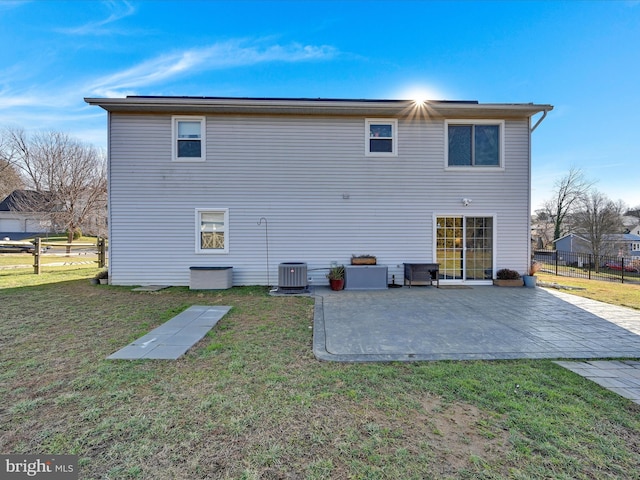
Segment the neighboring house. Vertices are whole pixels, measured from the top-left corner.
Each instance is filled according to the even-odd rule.
[[[626,257],[633,256],[640,256],[640,236],[627,233],[625,234],[613,234],[607,235],[603,240],[603,248],[602,255]],[[556,250],[562,252],[592,254],[591,242],[588,239],[572,233],[564,236],[554,241]]]
[[[388,282],[403,283],[403,263],[440,262],[441,282],[489,284],[497,269],[510,268],[525,273],[531,258],[530,232],[531,134],[552,106],[531,104],[482,104],[474,102],[371,100],[267,99],[190,97],[85,98],[108,111],[110,282],[121,285],[189,285],[190,266],[233,266],[233,285],[275,284],[280,262],[307,262],[311,284],[328,284],[325,275],[332,262],[348,264],[352,254],[375,254],[379,264],[388,265]]]
[[[629,234],[622,234],[625,248],[629,255],[636,257],[640,257],[640,235],[631,233]]]
[[[37,192],[26,190],[16,190],[0,202],[0,238],[9,237],[14,241],[19,236],[24,239],[24,234],[39,233],[49,231],[50,223],[44,215],[27,211],[25,211],[25,205],[30,202],[32,197],[39,195]]]

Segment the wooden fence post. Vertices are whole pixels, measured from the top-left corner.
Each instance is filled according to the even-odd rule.
[[[34,270],[34,274],[39,275],[41,274],[41,238],[37,236],[36,241],[35,249],[33,254],[34,258],[34,265],[33,263]]]
[[[106,241],[104,237],[98,237],[97,239],[98,257],[98,264],[99,268],[104,268],[106,264]]]

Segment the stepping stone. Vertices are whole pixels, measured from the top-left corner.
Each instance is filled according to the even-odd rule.
[[[230,306],[191,306],[186,310],[140,338],[106,358],[116,360],[156,359],[175,360],[184,354],[196,343],[204,337],[231,308]]]

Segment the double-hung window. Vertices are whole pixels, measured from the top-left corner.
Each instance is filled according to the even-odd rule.
[[[397,119],[367,119],[365,122],[365,154],[368,156],[397,156],[397,144],[398,140],[397,127]]]
[[[446,167],[503,167],[503,139],[504,121],[467,121],[447,120],[445,129],[447,152]]]
[[[198,208],[196,212],[196,253],[228,253],[229,246],[228,231],[228,209],[210,209]]]
[[[175,116],[173,119],[172,131],[173,129],[173,153],[172,157],[174,161],[205,161],[205,118],[193,116]]]

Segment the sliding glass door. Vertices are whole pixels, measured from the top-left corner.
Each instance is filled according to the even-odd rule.
[[[492,278],[493,268],[493,217],[478,217],[444,216],[436,218],[436,260],[440,265],[440,275],[443,280],[486,280]]]

